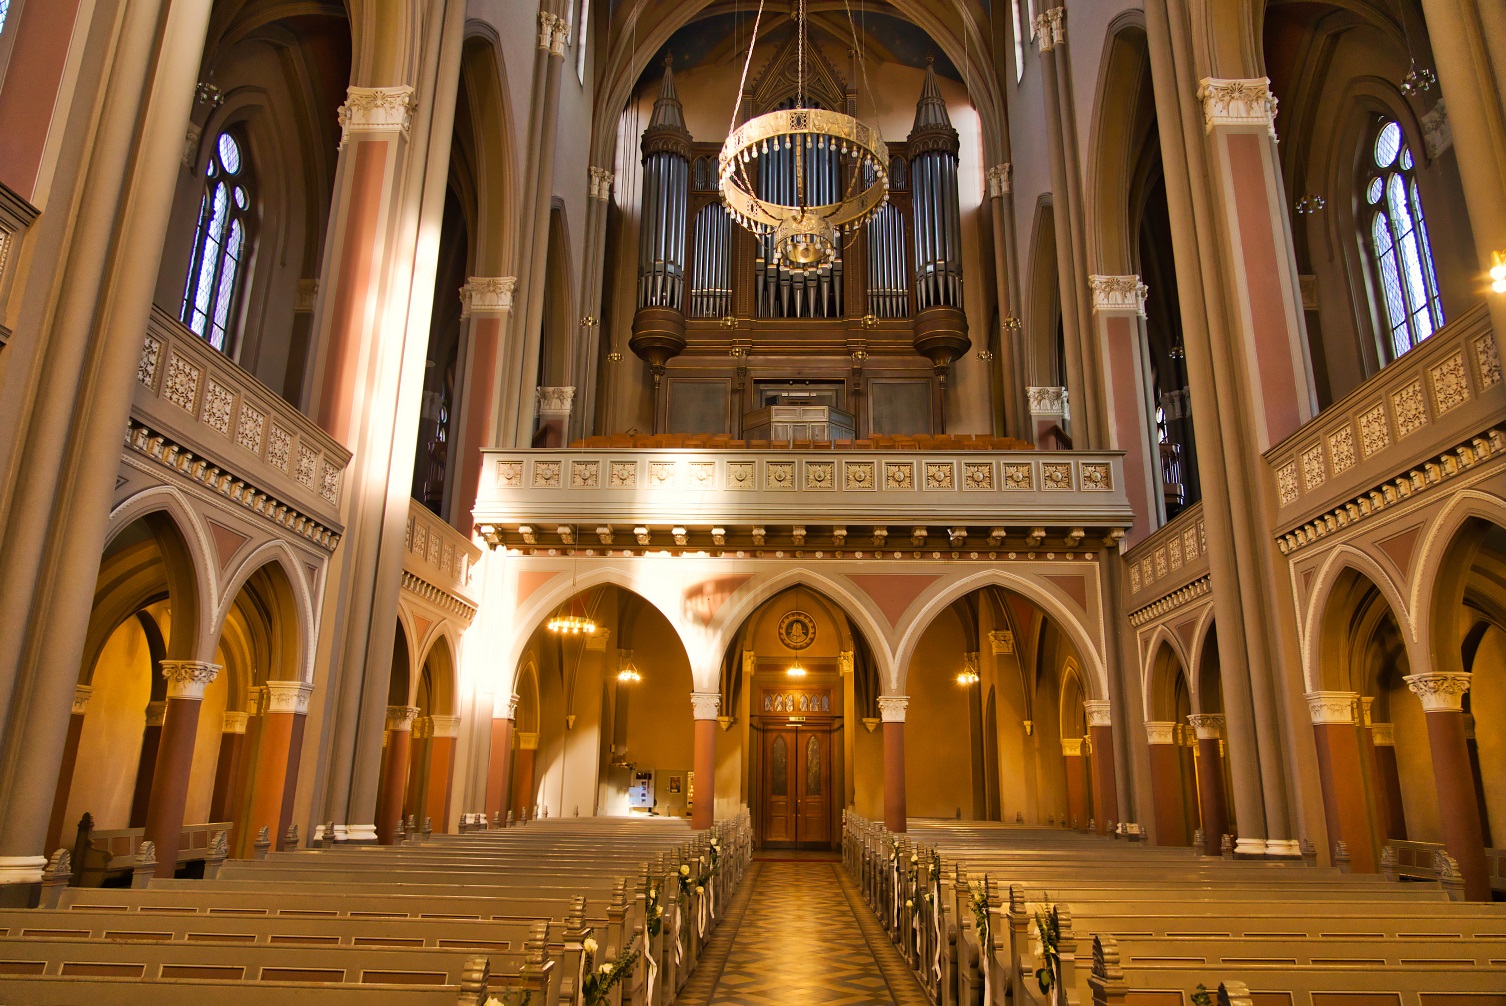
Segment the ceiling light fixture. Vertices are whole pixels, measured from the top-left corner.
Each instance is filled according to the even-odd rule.
[[[808,23],[805,0],[795,0],[795,26],[798,46],[796,107],[775,110],[738,124],[748,71],[756,44],[765,0],[760,0],[728,135],[718,159],[720,191],[725,208],[740,225],[757,235],[773,235],[776,255],[794,269],[813,268],[836,259],[842,232],[853,233],[887,201],[889,154],[878,128],[840,112],[806,106],[805,78]],[[844,197],[836,202],[811,205],[806,184],[805,163],[816,151],[836,151],[857,169],[846,173],[850,180]],[[793,151],[796,183],[793,200],[781,201],[761,198],[748,172],[747,164],[780,151]],[[848,21],[866,85],[866,65],[848,7]]]

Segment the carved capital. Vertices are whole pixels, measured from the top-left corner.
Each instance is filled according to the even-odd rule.
[[[605,168],[592,166],[588,169],[589,177],[589,194],[590,198],[604,201],[610,198],[614,177],[613,172]]]
[[[1378,746],[1394,746],[1395,742],[1394,731],[1394,723],[1371,723],[1372,739],[1373,743]]]
[[[1408,687],[1420,698],[1425,712],[1462,712],[1462,696],[1470,688],[1471,675],[1467,672],[1429,672],[1405,676]]]
[[[145,726],[149,728],[154,727],[161,728],[165,722],[166,700],[156,700],[148,703],[145,709]]]
[[[1233,127],[1264,127],[1274,139],[1278,100],[1271,91],[1269,78],[1247,79],[1203,78],[1196,95],[1203,106],[1206,133],[1218,126]]]
[[[294,307],[294,313],[313,313],[319,287],[319,279],[299,279]]]
[[[570,25],[566,19],[541,10],[540,15],[539,49],[548,51],[552,59],[562,57],[568,44],[570,32]]]
[[[407,85],[392,87],[369,88],[352,86],[348,88],[347,101],[337,109],[342,132],[340,147],[342,150],[353,133],[365,133],[408,136],[414,107],[414,88]]]
[[[249,719],[249,714],[243,711],[228,711],[223,714],[222,734],[245,734]]]
[[[1063,387],[1027,387],[1030,415],[1035,416],[1059,417],[1067,414],[1068,390]]]
[[[1361,724],[1367,728],[1372,726],[1372,709],[1375,698],[1368,696],[1361,696],[1359,700],[1361,715]]]
[[[538,416],[555,415],[568,415],[572,408],[575,391],[573,387],[537,387],[535,394],[535,411]]]
[[[1154,745],[1164,745],[1177,743],[1177,723],[1168,721],[1146,721],[1145,726],[1148,743]]]
[[[297,715],[307,715],[313,685],[299,681],[275,680],[267,683],[267,696],[265,712],[270,713],[289,713]]]
[[[1137,275],[1122,275],[1118,276],[1092,275],[1089,279],[1094,313],[1109,312],[1132,313],[1143,318],[1146,314],[1145,305],[1148,288]]]
[[[987,183],[987,191],[990,198],[1001,198],[1011,192],[1012,163],[1004,162],[988,168],[986,173]]]
[[[534,751],[538,749],[539,739],[539,734],[535,732],[529,733],[520,733],[517,734],[519,750],[527,750]]]
[[[1223,738],[1225,725],[1225,718],[1223,714],[1189,714],[1188,720],[1198,740],[1217,740]]]
[[[1034,23],[1038,48],[1040,52],[1047,52],[1065,43],[1065,8],[1058,6],[1037,16]]]
[[[72,702],[72,715],[80,716],[85,714],[88,702],[92,694],[92,687],[87,685],[76,685]]]
[[[460,716],[432,715],[430,719],[431,725],[431,736],[438,738],[454,738],[458,737],[460,722]]]
[[[1015,642],[1012,630],[991,630],[989,634],[990,650],[993,655],[1008,655],[1015,653]]]
[[[1061,744],[1062,752],[1064,757],[1081,757],[1083,754],[1083,748],[1084,742],[1082,738],[1061,738]]]
[[[386,711],[385,726],[388,731],[401,732],[411,731],[413,722],[419,711],[417,707],[405,706],[388,706]]]
[[[458,290],[462,304],[462,318],[478,317],[504,317],[511,311],[516,284],[516,277],[470,277],[465,285]]]
[[[708,692],[694,691],[691,696],[694,719],[699,720],[716,720],[719,711],[721,696],[719,692]]]
[[[221,669],[221,665],[203,661],[171,661],[165,660],[161,662],[162,674],[167,683],[167,695],[170,700],[174,698],[197,701],[201,700],[208,685],[214,681]]]
[[[1087,725],[1091,727],[1111,727],[1111,703],[1107,700],[1084,700],[1084,706]]]
[[[877,700],[882,722],[887,723],[901,723],[905,722],[909,698],[901,695],[880,695]]]
[[[1358,702],[1358,696],[1355,692],[1339,691],[1315,691],[1305,693],[1313,725],[1334,724],[1354,724],[1356,720],[1356,709]]]
[[[493,719],[514,720],[520,697],[516,694],[499,693],[494,694],[493,711]]]

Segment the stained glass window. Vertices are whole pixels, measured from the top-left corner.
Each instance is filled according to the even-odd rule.
[[[10,0],[0,0],[0,34],[4,31],[9,11]]]
[[[1415,174],[1415,160],[1398,122],[1383,118],[1373,136],[1361,189],[1369,215],[1369,235],[1388,331],[1386,347],[1391,359],[1397,358],[1445,324],[1434,265]]]
[[[218,136],[205,169],[205,185],[196,231],[193,257],[187,279],[180,319],[219,351],[227,350],[248,252],[253,203],[251,180],[241,144],[229,131]]]
[[[774,796],[788,796],[788,746],[783,736],[776,736],[772,742],[771,759],[771,791]]]
[[[809,736],[807,741],[806,764],[806,796],[821,796],[821,752],[817,736]]]

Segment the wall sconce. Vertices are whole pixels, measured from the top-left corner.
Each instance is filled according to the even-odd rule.
[[[1494,251],[1492,255],[1492,263],[1489,273],[1492,283],[1492,290],[1499,294],[1506,294],[1506,251]]]
[[[1296,201],[1295,210],[1300,215],[1306,216],[1315,214],[1326,207],[1326,200],[1323,196],[1314,194],[1305,194]]]

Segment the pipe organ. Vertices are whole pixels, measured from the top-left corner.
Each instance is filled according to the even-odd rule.
[[[962,240],[958,176],[958,142],[932,69],[928,67],[909,138],[891,145],[889,200],[857,231],[843,235],[836,260],[802,268],[778,260],[771,236],[755,236],[737,225],[721,203],[717,173],[718,142],[692,142],[668,66],[642,143],[643,167],[636,305],[630,348],[649,365],[654,378],[654,429],[669,432],[740,432],[744,417],[768,406],[774,383],[811,379],[845,388],[831,406],[857,414],[857,434],[945,432],[941,401],[950,364],[970,348],[962,306]],[[840,150],[816,142],[806,148],[769,149],[747,165],[758,196],[778,203],[837,203],[860,183],[855,162]],[[756,85],[746,92],[744,107],[762,111],[794,107],[792,95]],[[810,106],[855,108],[856,93],[836,83],[811,95]],[[772,81],[780,77],[777,58],[764,75]],[[675,361],[668,391],[663,382],[671,359]]]

